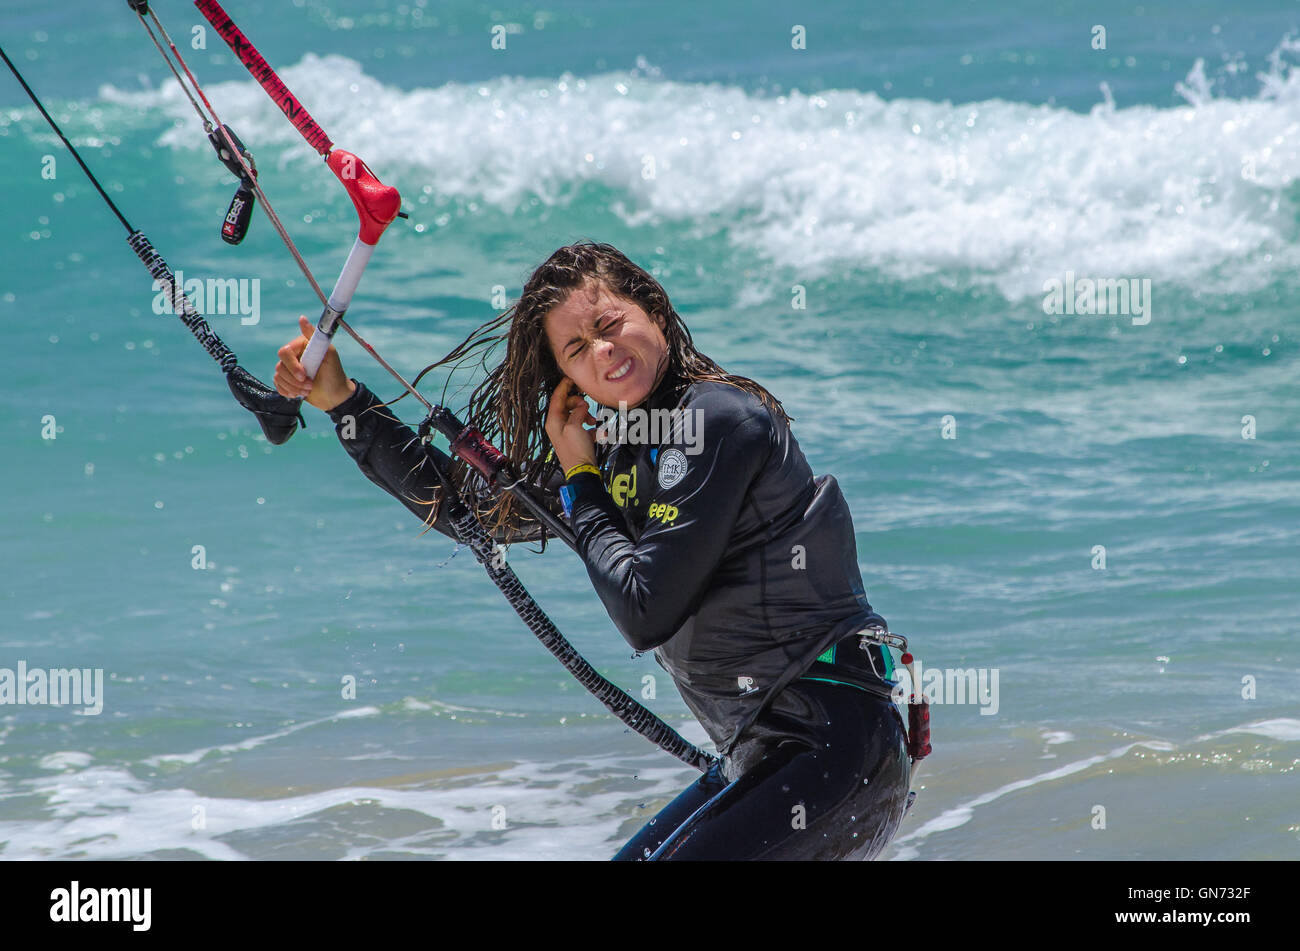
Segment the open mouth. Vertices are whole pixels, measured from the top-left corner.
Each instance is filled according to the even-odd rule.
[[[605,379],[610,382],[616,382],[630,373],[634,362],[632,358],[628,358],[610,373],[606,375]]]

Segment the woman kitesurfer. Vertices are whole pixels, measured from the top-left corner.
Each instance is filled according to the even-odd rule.
[[[516,306],[480,328],[429,370],[506,342],[506,357],[473,393],[467,415],[525,479],[542,488],[569,520],[591,581],[619,631],[635,651],[653,651],[718,749],[722,760],[659,812],[614,856],[618,859],[862,859],[875,857],[894,835],[905,811],[910,768],[903,722],[888,693],[893,670],[888,652],[860,637],[860,631],[886,629],[864,594],[850,512],[833,476],[814,477],[780,403],[754,380],[728,373],[698,350],[659,282],[610,245],[584,242],[560,248],[531,275]],[[302,335],[279,350],[275,388],[330,413],[343,446],[367,476],[433,527],[451,536],[415,436],[364,384],[347,378],[334,347],[312,381],[298,363],[312,326],[302,317]],[[476,472],[432,449],[494,536],[502,542],[544,540],[545,530],[505,493],[493,498]],[[596,401],[604,419],[593,417],[587,398]]]

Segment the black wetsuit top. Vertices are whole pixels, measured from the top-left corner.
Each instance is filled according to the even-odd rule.
[[[806,672],[818,656],[846,636],[877,620],[863,590],[850,511],[833,475],[815,478],[788,425],[757,397],[733,385],[713,381],[689,384],[668,376],[642,406],[641,423],[652,438],[633,443],[635,416],[628,428],[628,443],[613,446],[602,462],[602,477],[582,472],[569,481],[570,519],[594,588],[625,639],[637,650],[652,649],[721,753],[728,754],[757,715],[783,687]],[[888,678],[887,663],[876,648],[877,671]]]
[[[858,565],[851,515],[834,476],[814,477],[788,425],[751,393],[718,381],[688,384],[670,374],[642,405],[644,433],[661,437],[640,441],[633,409],[624,442],[598,446],[603,476],[579,472],[564,488],[566,508],[593,585],[618,629],[636,651],[652,650],[720,752],[727,755],[770,699],[840,640],[874,621],[883,624],[866,599]],[[359,382],[356,393],[330,412],[344,446],[367,476],[426,520],[433,490],[416,437]],[[878,682],[892,675],[888,655],[873,647],[861,675]],[[354,419],[355,433],[348,439],[346,417]],[[433,527],[451,536],[441,517]],[[498,540],[533,540],[537,533]],[[547,487],[557,488],[558,469]]]

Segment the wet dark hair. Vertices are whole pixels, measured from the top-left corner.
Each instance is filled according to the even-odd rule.
[[[715,381],[734,385],[756,396],[788,424],[792,421],[777,399],[752,379],[728,373],[695,348],[691,334],[657,280],[611,245],[585,241],[558,248],[529,278],[515,306],[481,326],[446,356],[422,370],[416,381],[434,368],[455,362],[458,367],[474,355],[485,368],[489,354],[504,340],[507,346],[505,358],[472,393],[463,419],[475,426],[502,451],[525,481],[540,482],[559,464],[547,458],[551,447],[544,429],[549,398],[564,376],[554,359],[544,325],[547,314],[575,290],[590,287],[593,281],[601,282],[611,293],[635,302],[662,327],[667,344],[667,371],[686,382]],[[482,477],[457,458],[452,467],[452,479],[468,502],[480,502],[478,515],[492,534],[528,531],[538,524],[507,493],[495,500],[486,496]]]

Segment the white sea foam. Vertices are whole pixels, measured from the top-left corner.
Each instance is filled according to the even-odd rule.
[[[1246,734],[1262,736],[1271,739],[1287,742],[1300,741],[1300,720],[1289,718],[1276,718],[1268,720],[1257,721],[1198,737],[1198,741],[1233,734]]]
[[[488,708],[471,707],[453,704],[442,701],[432,700],[425,702],[416,701],[412,698],[408,698],[407,702],[423,709],[442,711],[453,713],[467,713],[488,714],[498,717],[506,717],[526,719],[528,715],[524,713]]]
[[[522,763],[502,768],[483,768],[469,785],[462,770],[440,781],[436,776],[417,788],[352,786],[272,799],[227,798],[203,795],[192,790],[156,788],[118,767],[97,767],[21,782],[22,794],[46,798],[48,819],[0,822],[4,859],[77,858],[104,859],[135,857],[163,850],[188,850],[210,859],[237,860],[251,857],[221,838],[313,819],[325,824],[337,852],[356,860],[377,852],[469,859],[607,859],[621,846],[620,827],[632,816],[631,805],[670,798],[686,786],[695,772],[638,757],[572,763],[558,776],[552,764]],[[403,810],[406,814],[379,846],[374,837],[385,823],[378,810]],[[429,818],[428,827],[412,834],[410,812]],[[350,806],[364,814],[359,820],[328,811]],[[201,807],[202,826],[195,829],[196,807]],[[364,825],[364,835],[349,827],[350,821]],[[635,773],[636,788],[629,791],[626,781]],[[504,828],[493,828],[496,814],[504,821]],[[612,780],[602,790],[599,776]]]
[[[848,267],[874,269],[898,278],[940,275],[944,280],[990,284],[1012,299],[1042,296],[1044,280],[1065,274],[1144,277],[1213,292],[1249,292],[1300,265],[1289,188],[1300,173],[1300,70],[1291,66],[1300,44],[1283,41],[1252,99],[1214,98],[1200,62],[1176,90],[1186,103],[1168,107],[1116,104],[1107,92],[1090,112],[998,100],[958,104],[911,99],[885,100],[873,93],[844,90],[771,97],[724,85],[683,83],[630,74],[534,79],[506,78],[405,91],[384,86],[346,57],[310,55],[282,72],[291,88],[309,91],[312,111],[324,127],[417,198],[426,181],[435,194],[510,210],[530,199],[563,205],[583,182],[597,182],[621,194],[614,207],[633,226],[656,218],[687,223],[697,235],[725,234],[743,250],[815,277]],[[250,142],[284,146],[281,161],[306,168],[313,157],[258,87],[250,81],[215,84],[213,92]],[[130,94],[105,86],[102,98],[139,109],[164,109],[186,125],[163,135],[165,144],[205,149],[174,81],[156,91]],[[417,208],[417,218],[433,218],[428,207]]]
[[[93,757],[88,753],[76,751],[61,751],[47,755],[40,760],[40,768],[53,771],[60,771],[84,768],[93,762]]]
[[[698,774],[680,765],[666,764],[659,754],[569,759],[562,764],[529,762],[458,769],[383,786],[356,785],[264,799],[216,796],[185,788],[165,788],[118,765],[92,765],[93,757],[86,752],[66,751],[46,755],[39,765],[53,774],[6,782],[4,791],[45,801],[38,820],[0,821],[0,853],[5,858],[128,858],[166,850],[187,850],[210,859],[239,860],[251,855],[222,839],[302,821],[314,822],[312,842],[330,841],[334,852],[355,860],[375,853],[432,856],[454,859],[605,859],[621,847],[625,823],[650,819],[651,806],[678,794]],[[143,765],[196,764],[213,752],[235,754],[277,742],[302,730],[340,720],[379,715],[377,707],[359,707],[231,744],[149,757]],[[347,757],[350,761],[410,761],[411,757],[378,754]],[[393,822],[392,836],[385,836],[383,810],[401,810],[408,815]],[[420,706],[478,713],[499,712],[434,702]],[[698,724],[688,723],[681,732],[700,743],[707,739]],[[410,812],[430,820],[414,833]],[[342,806],[361,811],[361,817],[329,812]],[[492,825],[498,811],[506,827]]]
[[[198,762],[210,753],[217,752],[232,752],[249,750],[308,728],[337,720],[377,715],[381,712],[375,707],[367,706],[344,710],[331,716],[295,724],[282,730],[244,740],[236,743],[204,748],[180,754],[160,754],[143,761],[148,765],[159,765],[170,762],[175,763],[190,764]]]

